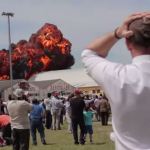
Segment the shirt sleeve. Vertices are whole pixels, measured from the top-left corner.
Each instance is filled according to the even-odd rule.
[[[104,88],[104,83],[106,84],[110,82],[110,80],[113,81],[118,78],[120,71],[125,67],[121,64],[119,64],[111,62],[101,57],[94,52],[90,50],[84,50],[82,53],[81,58],[82,56],[82,62],[87,73],[96,83]]]
[[[25,101],[24,100],[23,107],[28,111],[32,110],[33,106],[33,105]]]

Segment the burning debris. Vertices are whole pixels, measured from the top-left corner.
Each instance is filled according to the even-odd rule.
[[[35,74],[44,71],[57,70],[68,69],[72,66],[74,65],[74,58],[71,54],[71,48],[72,44],[66,39],[64,38],[62,33],[61,32],[55,25],[46,23],[40,30],[38,30],[36,34],[32,34],[29,40],[29,41],[24,40],[20,40],[17,44],[11,44],[12,50],[12,61],[13,75],[13,79],[28,79]],[[3,79],[9,80],[9,73],[10,75],[9,66],[9,51],[2,49],[0,52],[0,80],[5,80]]]

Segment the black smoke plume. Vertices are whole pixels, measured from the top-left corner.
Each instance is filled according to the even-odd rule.
[[[13,75],[13,79],[28,79],[35,74],[44,71],[59,70],[72,68],[70,67],[73,66],[75,62],[74,58],[71,54],[71,48],[72,44],[66,39],[64,38],[62,33],[61,32],[56,26],[52,24],[46,23],[42,28],[38,30],[36,34],[32,34],[29,40],[29,41],[24,40],[20,40],[17,44],[12,43],[11,45],[12,51],[12,61]],[[0,52],[0,80],[8,79],[10,78],[9,59],[9,51],[4,49],[3,48]]]

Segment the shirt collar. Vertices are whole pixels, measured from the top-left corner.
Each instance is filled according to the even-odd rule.
[[[132,61],[133,63],[145,61],[150,61],[150,55],[142,55],[134,57]]]

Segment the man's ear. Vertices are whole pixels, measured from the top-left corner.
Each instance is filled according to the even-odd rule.
[[[125,41],[126,45],[128,50],[131,51],[132,50],[132,46],[131,42],[129,38],[126,38]]]

